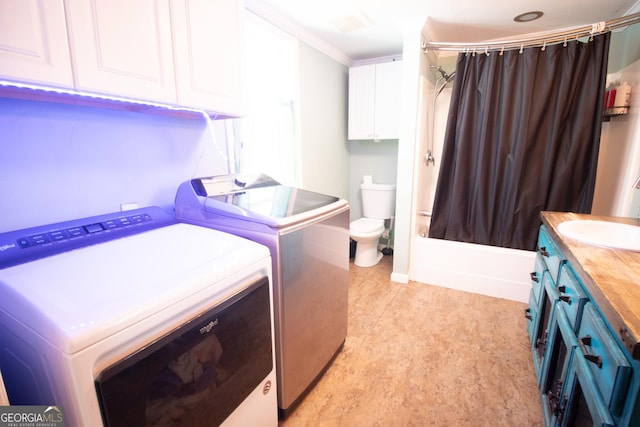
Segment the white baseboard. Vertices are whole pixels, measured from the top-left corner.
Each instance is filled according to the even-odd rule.
[[[390,279],[393,282],[406,284],[409,282],[409,274],[392,273]]]

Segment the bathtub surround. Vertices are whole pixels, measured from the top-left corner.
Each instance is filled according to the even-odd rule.
[[[534,250],[540,220],[537,214],[542,210],[590,212],[594,191],[610,33],[606,32],[583,42],[559,43],[542,49],[538,47],[483,54],[459,54],[444,144],[443,159],[437,186],[429,237],[528,250]]]

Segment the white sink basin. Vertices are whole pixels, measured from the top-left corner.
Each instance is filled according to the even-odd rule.
[[[561,223],[558,227],[559,233],[565,236],[585,243],[615,249],[634,251],[640,252],[640,227],[627,224],[613,222],[592,220],[575,220]]]

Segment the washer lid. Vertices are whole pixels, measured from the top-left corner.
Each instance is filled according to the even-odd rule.
[[[262,174],[244,186],[238,184],[237,175],[230,175],[223,177],[203,178],[191,180],[191,184],[198,195],[204,198],[204,210],[208,212],[264,224],[277,228],[294,224],[349,205],[346,201],[336,197],[298,188],[280,184]]]
[[[220,292],[226,291],[219,282],[271,256],[266,247],[239,237],[211,229],[185,224],[175,224],[135,235],[67,252],[0,270],[0,310],[28,327],[67,354],[72,354],[131,326],[177,303],[214,286],[220,286]]]
[[[249,189],[245,191],[221,196],[208,197],[209,199],[233,205],[249,213],[250,217],[252,212],[255,218],[265,217],[276,218],[286,218],[291,217],[321,208],[337,202],[339,198],[292,187],[281,185]]]

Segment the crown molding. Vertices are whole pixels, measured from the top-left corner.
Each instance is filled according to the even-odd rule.
[[[249,11],[262,18],[304,43],[316,49],[329,57],[345,66],[350,67],[354,61],[348,56],[333,46],[327,43],[308,31],[296,24],[283,14],[264,2],[259,0],[245,0],[245,8]]]

